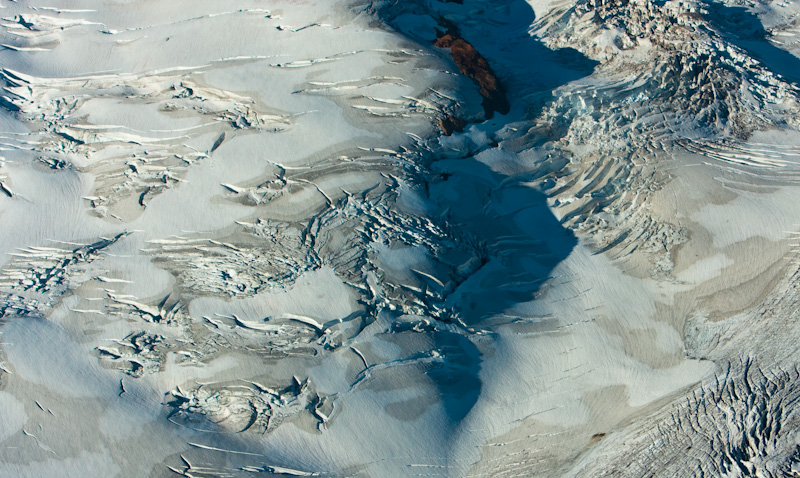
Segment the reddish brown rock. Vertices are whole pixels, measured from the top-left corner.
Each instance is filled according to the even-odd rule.
[[[492,117],[495,111],[501,114],[507,114],[510,108],[505,91],[486,60],[469,42],[451,33],[447,33],[437,39],[434,46],[449,49],[452,57],[462,74],[471,78],[479,88],[480,93],[484,99],[482,104],[485,112],[485,117],[488,119]]]
[[[439,122],[440,127],[445,136],[450,136],[454,132],[462,132],[467,123],[462,119],[451,116],[447,116]]]

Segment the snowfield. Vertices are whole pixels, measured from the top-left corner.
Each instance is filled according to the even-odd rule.
[[[237,1],[3,0],[0,8],[0,476],[195,477],[306,476],[329,477],[800,476],[800,260],[800,4],[782,0],[404,0],[241,0]]]

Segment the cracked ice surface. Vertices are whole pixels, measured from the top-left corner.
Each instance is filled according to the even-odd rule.
[[[595,1],[340,2],[319,0],[123,2],[6,2],[1,5],[0,186],[0,476],[598,476],[787,475],[798,470],[796,321],[800,151],[798,112],[797,7],[785,2]]]

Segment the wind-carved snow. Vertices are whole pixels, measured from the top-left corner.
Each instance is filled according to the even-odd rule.
[[[436,59],[419,49],[393,47],[321,53],[301,51],[277,62],[268,55],[228,57],[210,66],[148,69],[141,73],[56,77],[3,70],[5,108],[32,129],[31,140],[10,145],[27,161],[26,150],[56,174],[75,172],[93,177],[92,192],[81,197],[92,215],[135,224],[131,239],[102,259],[102,274],[71,286],[68,299],[52,303],[62,324],[89,322],[100,328],[83,333],[99,363],[111,373],[121,373],[117,395],[123,399],[135,392],[131,380],[157,379],[170,411],[165,417],[180,431],[274,433],[284,421],[310,420],[323,431],[337,414],[337,402],[345,403],[384,370],[443,364],[439,352],[410,349],[387,355],[355,343],[371,325],[367,338],[384,328],[384,311],[421,315],[390,326],[398,333],[432,332],[437,319],[454,323],[444,327],[462,335],[476,333],[459,321],[446,296],[481,266],[480,241],[416,210],[395,208],[401,190],[421,187],[430,171],[420,164],[419,148],[435,122],[451,113],[473,118],[478,108],[462,100],[456,88],[469,82],[436,70]],[[269,108],[246,94],[204,84],[206,78],[224,70],[246,67],[254,62],[278,76],[291,74],[292,94],[308,105],[327,97],[338,108],[346,108],[346,121],[370,117],[413,122],[399,128],[388,142],[363,129],[364,137],[347,146],[319,140],[297,154],[287,149],[267,162],[260,152],[253,157],[259,165],[251,174],[224,174],[212,184],[211,195],[240,211],[223,230],[196,232],[165,228],[167,235],[148,232],[149,209],[159,197],[192,184],[193,170],[206,168],[238,138],[248,134],[287,134],[316,112],[300,107]],[[303,301],[279,310],[238,310],[227,305],[286,293],[311,294],[334,278],[349,292],[324,313],[309,311]],[[257,369],[241,368],[237,375],[253,378],[239,383],[214,371],[220,380],[200,385],[175,375],[174,367],[202,370],[232,354],[249,356],[248,361],[287,361],[266,377]],[[335,353],[345,362],[356,359],[363,369],[337,386],[321,379],[323,391],[293,361],[318,361]],[[117,266],[132,256],[172,273],[171,290],[144,297],[131,271]],[[409,273],[395,259],[386,267],[383,256],[396,248],[417,251],[421,264]],[[380,59],[358,79],[345,62],[365,54]],[[435,82],[408,81],[404,76],[421,61]],[[334,64],[345,64],[331,81],[304,71]],[[315,26],[307,28],[276,28],[274,35],[303,34]],[[136,115],[160,117],[145,129]],[[314,159],[316,144],[334,150]],[[189,449],[218,450],[215,446],[192,443]],[[387,74],[368,70],[396,64]],[[203,311],[200,300],[210,300],[211,310]],[[436,267],[425,267],[426,260],[438,260]],[[100,34],[122,34],[109,28]],[[300,286],[307,278],[317,285]],[[296,150],[297,138],[286,143]],[[95,25],[87,20],[76,25]]]
[[[553,130],[553,124],[562,124],[559,151],[573,158],[564,178],[556,178],[548,194],[555,198],[557,215],[587,234],[595,235],[604,250],[615,249],[623,254],[672,225],[659,225],[639,206],[646,203],[647,191],[660,188],[668,178],[653,163],[665,150],[679,152],[681,147],[722,161],[748,165],[787,165],[770,159],[750,161],[739,160],[716,145],[721,140],[731,144],[731,148],[747,148],[746,139],[756,131],[776,124],[796,127],[797,85],[769,70],[769,66],[754,58],[727,38],[724,33],[706,27],[710,14],[706,5],[689,2],[586,2],[551,11],[532,26],[535,33],[550,47],[572,47],[601,62],[595,84],[565,88],[542,117],[540,129]],[[768,147],[778,155],[782,145]]]
[[[611,451],[602,462],[590,464],[591,454],[575,468],[575,474],[638,476],[654,467],[668,475],[691,476],[706,474],[725,476],[793,476],[800,466],[800,457],[797,453],[798,391],[792,384],[799,377],[793,346],[775,341],[775,335],[792,336],[796,333],[798,274],[795,264],[783,277],[780,285],[753,310],[722,323],[710,323],[702,317],[694,317],[686,327],[690,335],[686,350],[690,355],[716,358],[724,365],[714,378],[614,438],[596,452]]]
[[[75,282],[81,282],[91,279],[85,276],[88,268],[85,264],[94,260],[101,251],[112,245],[126,235],[122,233],[112,238],[105,238],[91,244],[79,245],[70,249],[51,247],[32,247],[13,254],[14,260],[4,268],[0,276],[0,289],[5,296],[0,304],[0,319],[12,315],[45,315],[59,300],[61,295],[78,286]]]
[[[207,157],[224,142],[226,133],[237,130],[279,131],[291,125],[291,119],[284,115],[266,111],[251,99],[234,93],[196,84],[192,81],[190,72],[199,69],[190,68],[155,72],[142,75],[106,75],[61,79],[31,77],[8,69],[1,71],[5,83],[3,105],[22,120],[39,126],[39,138],[31,149],[42,154],[40,159],[54,169],[74,168],[98,177],[91,195],[85,197],[88,205],[101,217],[110,216],[120,220],[145,207],[152,197],[180,183],[191,165]],[[108,108],[127,105],[155,105],[156,110],[173,115],[196,115],[207,120],[193,127],[170,130],[140,131],[124,125],[90,123],[95,110],[105,116]],[[202,150],[190,144],[192,139],[209,132],[219,135]]]
[[[270,432],[279,426],[285,419],[309,409],[319,421],[321,427],[328,419],[332,409],[326,402],[326,398],[313,393],[308,379],[300,383],[295,379],[294,383],[281,391],[273,390],[255,383],[244,385],[232,385],[218,388],[203,385],[186,393],[179,388],[170,392],[171,398],[169,405],[175,409],[168,418],[173,421],[181,421],[183,426],[204,426],[199,416],[215,424],[210,428],[216,430],[218,426],[236,432],[244,432],[252,429],[262,434]],[[200,421],[196,425],[192,421]]]
[[[235,10],[209,0],[148,5],[140,9],[101,0],[83,10],[15,3],[4,6],[1,119],[0,218],[16,221],[0,271],[0,318],[9,337],[0,354],[0,392],[27,404],[20,429],[9,433],[0,474],[37,474],[34,463],[54,463],[70,473],[89,465],[84,450],[97,450],[95,473],[125,476],[249,476],[257,474],[300,476],[577,476],[611,474],[780,476],[796,469],[796,358],[792,352],[797,279],[792,270],[798,198],[797,85],[791,52],[798,10],[766,4],[628,1],[527,2],[245,2]],[[70,185],[52,193],[80,215],[53,219],[53,205],[37,183]],[[49,218],[62,228],[20,224],[25,213]]]

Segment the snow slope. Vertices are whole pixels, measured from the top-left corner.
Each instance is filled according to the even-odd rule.
[[[797,7],[788,2],[604,1],[460,1],[352,2],[300,0],[85,2],[4,1],[1,27],[0,252],[0,476],[696,476],[786,476],[799,469],[797,425],[797,268],[800,154],[798,107]]]

